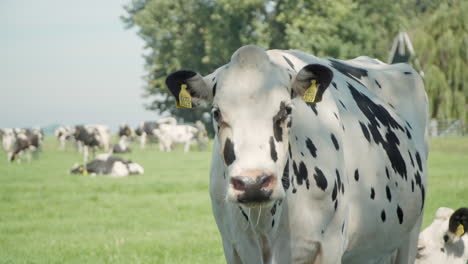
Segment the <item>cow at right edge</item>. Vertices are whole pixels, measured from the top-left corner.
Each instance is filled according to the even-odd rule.
[[[360,57],[347,61],[321,58],[296,50],[267,50],[251,45],[239,48],[227,63],[205,77],[192,70],[177,71],[167,77],[166,84],[180,106],[190,108],[202,103],[211,104],[215,133],[210,176],[210,192],[214,216],[220,232],[227,263],[257,264],[261,263],[348,264],[394,263],[403,264],[414,263],[425,202],[428,148],[427,139],[428,102],[422,79],[415,70],[406,64],[389,65],[368,57]]]

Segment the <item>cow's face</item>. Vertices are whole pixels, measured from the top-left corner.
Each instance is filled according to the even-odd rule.
[[[235,52],[230,62],[204,78],[192,71],[181,71],[173,73],[167,78],[166,83],[178,102],[183,85],[190,95],[191,100],[194,105],[204,101],[211,102],[213,122],[220,154],[223,157],[226,175],[219,175],[226,178],[227,200],[251,206],[270,204],[276,200],[284,198],[285,194],[281,180],[287,160],[288,146],[288,135],[292,120],[291,116],[294,108],[291,100],[297,96],[302,97],[305,90],[309,88],[313,79],[318,82],[317,98],[321,96],[331,80],[332,74],[330,70],[324,66],[318,65],[308,65],[295,76],[285,68],[272,62],[264,50],[254,46],[246,46]]]

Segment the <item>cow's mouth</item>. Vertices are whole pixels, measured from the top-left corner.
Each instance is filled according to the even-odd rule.
[[[242,204],[249,207],[254,207],[262,205],[271,202],[271,195],[273,191],[271,190],[262,190],[250,191],[248,190],[243,193],[238,195],[237,201]]]

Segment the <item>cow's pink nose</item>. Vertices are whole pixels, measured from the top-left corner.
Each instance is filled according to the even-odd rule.
[[[274,188],[275,178],[274,176],[263,173],[255,177],[245,176],[236,176],[231,178],[231,182],[232,186],[236,191],[240,192],[238,196],[238,202],[244,203],[263,202],[269,200]]]

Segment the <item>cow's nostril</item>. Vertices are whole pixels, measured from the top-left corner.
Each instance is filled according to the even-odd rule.
[[[265,175],[261,175],[259,181],[260,179],[260,188],[264,188],[268,187],[273,180],[273,176]]]
[[[231,183],[234,189],[241,191],[245,191],[246,187],[246,185],[243,179],[241,178],[232,178],[231,181]]]

